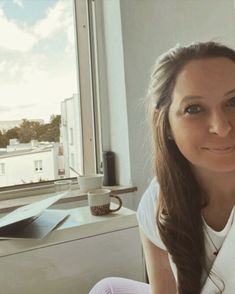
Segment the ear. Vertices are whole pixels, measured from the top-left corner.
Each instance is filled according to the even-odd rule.
[[[169,113],[168,116],[165,122],[165,130],[167,137],[167,139],[172,141],[173,139],[174,141],[174,138],[171,127],[169,119]]]
[[[174,140],[174,138],[171,131],[170,127],[168,127],[167,134],[168,141],[169,140]]]

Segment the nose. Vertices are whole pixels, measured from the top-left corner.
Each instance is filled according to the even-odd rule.
[[[213,134],[217,135],[221,137],[226,137],[229,133],[231,131],[232,127],[231,123],[230,123],[228,115],[225,113],[221,111],[218,112],[218,111],[211,114],[209,130],[210,133]]]

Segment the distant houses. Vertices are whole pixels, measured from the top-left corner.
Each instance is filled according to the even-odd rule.
[[[61,102],[61,114],[60,137],[60,142],[41,142],[36,140],[32,140],[28,143],[20,143],[18,139],[10,139],[9,143],[6,148],[0,148],[0,187],[7,186],[53,180],[70,177],[76,177],[77,175],[73,170],[82,173],[83,166],[82,153],[82,149],[80,105],[79,95],[75,94],[72,97],[68,98]],[[14,121],[0,121],[0,130],[6,131],[12,128],[20,126],[23,120],[16,120]],[[32,121],[37,121],[44,124],[44,120],[29,120]]]
[[[0,186],[9,186],[13,185],[37,182],[58,179],[64,177],[64,163],[63,148],[61,144],[59,143],[39,142],[33,139],[30,143],[19,143],[17,139],[12,139],[7,147],[8,148],[0,148]]]

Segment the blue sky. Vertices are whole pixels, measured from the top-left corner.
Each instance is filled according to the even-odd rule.
[[[73,93],[77,92],[76,83],[76,76],[74,42],[74,25],[72,0],[0,0],[0,82],[1,86],[0,90],[1,98],[0,113],[0,120],[13,120],[25,118],[40,118],[48,121],[51,115],[60,113],[60,102],[66,98],[71,97]]]
[[[56,4],[57,0],[4,0],[0,0],[6,16],[10,19],[25,22],[30,25],[34,23],[37,20],[45,17],[46,16],[46,12],[49,7],[51,7]]]

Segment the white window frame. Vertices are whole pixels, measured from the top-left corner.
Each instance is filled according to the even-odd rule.
[[[89,3],[89,8],[91,41],[91,45],[92,59],[91,57],[92,65],[93,84],[94,110],[95,134],[96,141],[95,143],[96,161],[96,168],[97,172],[102,172],[102,150],[110,150],[110,122],[109,111],[107,111],[109,103],[108,95],[107,76],[107,71],[106,62],[107,60],[105,42],[104,14],[103,0],[90,0]]]
[[[93,91],[94,93],[93,84],[92,58],[91,41],[91,25],[90,21],[91,17],[91,0],[74,0],[74,7],[76,27],[77,58],[78,64],[77,64],[79,84],[78,89],[80,89],[81,112],[82,128],[83,169],[83,174],[89,174],[97,172],[96,157],[96,144],[95,137],[94,114]]]

